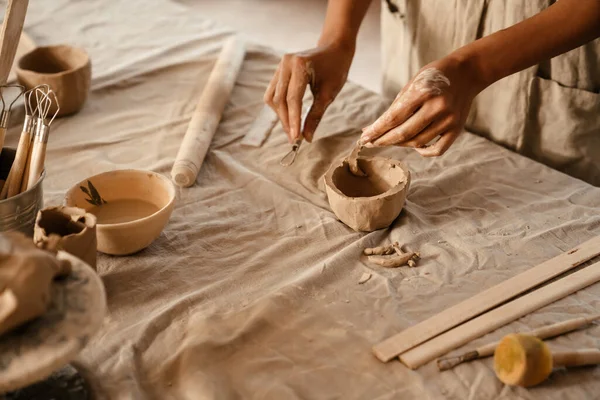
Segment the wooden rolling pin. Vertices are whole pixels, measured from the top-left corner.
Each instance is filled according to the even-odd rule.
[[[555,367],[570,367],[600,364],[600,350],[594,348],[571,351],[557,352],[552,353],[545,342],[533,336],[520,334],[511,334],[504,337],[500,342],[494,354],[494,370],[498,378],[506,385],[528,387],[534,386],[546,380]]]
[[[28,4],[28,0],[9,0],[8,3],[0,36],[0,84],[4,84],[7,82],[17,50],[27,11]]]
[[[211,73],[194,112],[171,172],[172,178],[178,186],[188,187],[193,185],[201,168],[211,142],[221,119],[222,115],[231,93],[245,56],[245,45],[234,36],[226,42]]]
[[[561,335],[572,331],[589,324],[600,317],[600,313],[587,317],[581,317],[572,319],[547,326],[536,329],[525,334],[536,337],[540,339],[545,339]],[[482,346],[471,351],[466,352],[457,356],[442,358],[437,360],[438,369],[442,371],[450,369],[462,363],[486,357],[493,355],[499,341],[496,341]]]

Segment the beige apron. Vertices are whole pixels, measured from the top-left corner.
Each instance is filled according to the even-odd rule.
[[[467,130],[485,137],[508,148],[594,185],[600,186],[600,38],[567,53],[496,82],[478,95],[473,104],[466,126]],[[479,38],[515,24],[540,12],[552,4],[554,0],[383,0],[382,7],[383,89],[386,96],[393,98],[407,81],[424,65],[448,54],[452,51]]]

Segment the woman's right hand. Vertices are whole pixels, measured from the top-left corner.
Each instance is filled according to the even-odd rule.
[[[326,110],[341,90],[346,81],[354,53],[354,47],[339,43],[324,45],[306,51],[284,55],[264,95],[264,101],[277,113],[290,142],[291,143],[303,137],[309,142],[312,141],[314,133]],[[313,101],[302,128],[302,101],[307,86],[309,86],[313,95]]]

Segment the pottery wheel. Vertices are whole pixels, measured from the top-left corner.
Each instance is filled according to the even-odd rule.
[[[80,260],[64,252],[58,252],[58,259],[68,259],[72,265],[72,273],[54,281],[51,305],[45,314],[0,337],[0,393],[16,390],[49,377],[52,373],[68,364],[85,346],[94,333],[100,328],[106,311],[106,296],[102,281],[92,268]]]

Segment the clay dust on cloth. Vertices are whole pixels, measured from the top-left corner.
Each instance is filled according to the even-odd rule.
[[[440,374],[433,363],[413,372],[398,362],[381,363],[371,354],[371,346],[411,325],[582,242],[600,233],[600,190],[509,151],[465,132],[442,158],[429,160],[408,149],[365,149],[366,154],[382,154],[405,161],[413,175],[405,209],[390,229],[359,235],[338,221],[328,206],[321,179],[331,164],[348,154],[363,128],[389,106],[377,95],[349,82],[325,115],[313,143],[302,148],[294,165],[284,169],[278,162],[290,147],[279,124],[262,148],[250,149],[239,144],[263,105],[262,96],[278,63],[278,52],[250,43],[244,65],[195,186],[179,190],[172,218],[160,237],[147,249],[131,257],[98,256],[98,270],[106,287],[109,314],[103,327],[78,358],[102,389],[101,396],[112,399],[439,399],[588,399],[600,390],[599,370],[590,367],[554,374],[549,382],[531,390],[505,388],[494,376],[490,359],[463,365]],[[115,2],[58,0],[53,2],[31,1],[25,28],[39,45],[66,41],[84,47],[92,56],[94,89],[85,108],[78,115],[56,121],[48,144],[45,205],[58,205],[71,184],[106,170],[133,168],[149,169],[168,175],[198,98],[222,44],[232,31],[202,18],[202,1]],[[594,285],[471,343],[476,346],[514,330],[531,328],[593,312],[600,299],[600,286]],[[386,269],[370,265],[361,257],[362,249],[397,241],[422,255],[417,268]],[[562,348],[600,347],[600,329],[594,326],[554,340]],[[8,132],[8,145],[18,143],[18,128]],[[364,273],[373,275],[360,285]]]

